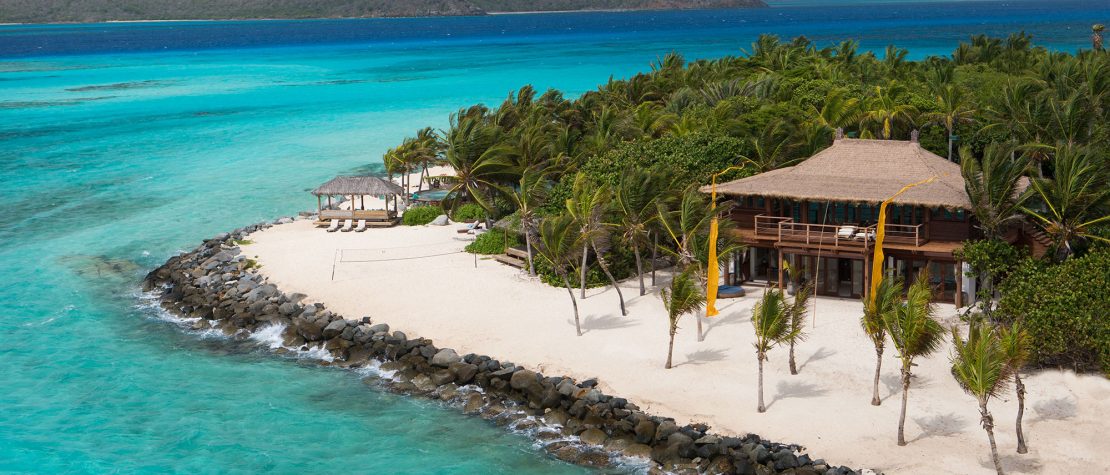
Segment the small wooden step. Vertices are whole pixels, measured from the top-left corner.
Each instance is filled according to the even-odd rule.
[[[504,254],[500,255],[495,255],[493,258],[499,262],[508,265],[518,268],[524,268],[527,262],[521,259]]]
[[[516,257],[520,259],[527,260],[529,256],[527,250],[513,247],[510,247],[505,251],[508,256]]]

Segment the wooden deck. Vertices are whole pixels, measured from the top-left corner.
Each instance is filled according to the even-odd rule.
[[[876,226],[829,225],[798,223],[789,218],[759,215],[755,217],[754,227],[737,228],[732,232],[744,244],[779,248],[791,253],[807,254],[820,252],[824,255],[834,255],[860,258],[873,252]],[[951,258],[953,251],[959,248],[963,243],[944,241],[931,241],[926,238],[923,225],[909,225],[887,224],[883,251],[906,251],[923,254],[927,256]]]

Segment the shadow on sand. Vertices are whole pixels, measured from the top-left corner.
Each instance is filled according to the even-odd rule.
[[[781,381],[776,386],[777,392],[772,400],[765,406],[769,410],[778,400],[793,398],[810,398],[820,396],[828,391],[814,384],[803,382]]]

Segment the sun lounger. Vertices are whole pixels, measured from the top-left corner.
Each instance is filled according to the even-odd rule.
[[[330,219],[330,225],[327,229],[327,232],[334,232],[338,230],[339,228],[340,220],[336,219],[332,219],[331,221]]]
[[[870,230],[861,230],[855,234],[854,239],[862,241],[869,241],[874,240],[875,236],[875,232]]]
[[[852,238],[856,232],[856,226],[842,226],[838,229],[837,236],[840,238]]]
[[[481,229],[482,225],[481,221],[476,221],[476,222],[468,224],[464,227],[456,231],[460,234],[474,234],[475,230]]]
[[[353,221],[350,219],[345,219],[347,220],[343,220],[343,224],[341,229],[339,230],[343,232],[348,232],[352,230]]]
[[[366,220],[363,220],[359,219],[357,225],[354,229],[355,232],[362,232],[366,230]]]

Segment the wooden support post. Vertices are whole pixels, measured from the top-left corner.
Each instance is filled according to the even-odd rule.
[[[955,304],[957,308],[963,307],[963,298],[962,294],[963,290],[963,285],[962,264],[959,260],[954,263],[955,269],[955,282],[956,288],[954,294],[955,300]]]
[[[784,289],[784,253],[780,247],[778,250],[778,287],[780,291]]]
[[[863,278],[864,285],[863,286],[863,296],[865,299],[869,298],[870,286],[870,278],[871,266],[870,262],[871,258],[869,254],[865,252],[864,255]]]
[[[318,215],[321,214],[322,210],[322,197],[319,195],[317,195],[318,201]]]

